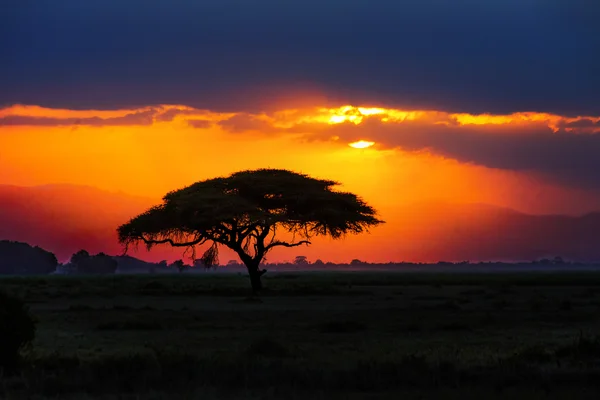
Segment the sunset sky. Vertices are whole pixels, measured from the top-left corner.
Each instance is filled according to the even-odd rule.
[[[292,259],[295,254],[342,261],[352,257],[381,261],[409,259],[434,261],[438,254],[411,253],[410,246],[398,252],[397,241],[411,243],[404,228],[407,223],[425,227],[438,222],[427,214],[407,218],[402,211],[415,205],[446,203],[478,203],[509,208],[523,213],[580,215],[600,210],[600,6],[593,1],[509,0],[312,1],[238,0],[192,1],[51,0],[10,2],[0,13],[0,184],[30,186],[66,183],[157,199],[167,192],[201,180],[241,170],[268,167],[289,169],[338,181],[376,207],[386,223],[369,234],[332,245],[317,242],[313,249],[277,253],[275,259]]]

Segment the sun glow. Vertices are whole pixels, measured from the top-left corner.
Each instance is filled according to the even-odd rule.
[[[337,108],[327,109],[318,110],[330,114],[328,121],[329,124],[338,124],[346,122],[357,124],[357,125],[361,123],[365,117],[382,114],[384,114],[386,110],[378,108],[372,108],[356,107],[347,105]]]
[[[555,214],[596,210],[600,196],[547,182],[539,176],[475,164],[435,149],[439,141],[452,140],[454,133],[466,132],[467,137],[490,135],[490,141],[503,139],[505,135],[528,135],[533,132],[569,134],[600,133],[600,116],[566,116],[544,113],[515,113],[506,115],[455,113],[438,110],[407,110],[344,105],[332,108],[317,106],[256,112],[224,112],[179,105],[155,105],[137,109],[93,110],[50,109],[29,104],[0,108],[0,172],[0,185],[35,186],[59,182],[142,196],[153,204],[166,193],[204,179],[228,175],[236,171],[261,168],[283,168],[342,183],[342,189],[360,194],[379,211],[387,224],[371,233],[334,245],[328,239],[302,251],[308,258],[345,261],[354,258],[384,261],[411,256],[418,260],[443,257],[456,246],[442,231],[451,232],[452,226],[441,225],[433,207],[404,212],[402,208],[417,204],[481,203],[516,209],[521,212]],[[112,253],[123,250],[111,238],[88,227],[104,227],[104,218],[121,215],[128,206],[102,200],[88,199],[103,211],[99,217],[86,217],[81,226],[68,220],[68,230],[82,229],[84,239]],[[172,257],[181,258],[181,252],[164,254],[146,253],[156,261]],[[425,245],[433,242],[447,243],[435,253]],[[273,255],[272,261],[285,260],[291,253],[284,251]],[[69,230],[59,243],[72,243]],[[409,238],[399,247],[397,237]],[[114,226],[106,231],[114,235]]]
[[[363,149],[368,148],[374,145],[375,143],[371,141],[367,141],[361,140],[349,144],[349,146],[354,148],[357,149]]]

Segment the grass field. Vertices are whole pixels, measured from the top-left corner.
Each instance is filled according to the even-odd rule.
[[[111,276],[103,277],[52,276],[29,278],[0,278],[0,288],[24,298],[39,322],[36,341],[25,354],[25,368],[20,376],[1,379],[0,399],[277,399],[478,398],[598,398],[600,390],[600,322],[600,273],[445,274],[421,273],[330,273],[266,274],[266,289],[260,298],[249,297],[249,282],[245,276],[220,274]]]

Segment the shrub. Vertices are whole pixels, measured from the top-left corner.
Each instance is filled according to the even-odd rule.
[[[34,340],[36,327],[35,321],[29,312],[28,308],[24,302],[19,299],[0,292],[0,370],[5,374],[14,374],[18,369],[20,361],[20,351]]]

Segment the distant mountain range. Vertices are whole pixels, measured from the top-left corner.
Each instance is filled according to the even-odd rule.
[[[401,245],[403,251],[415,258],[435,261],[427,255],[436,254],[436,260],[458,261],[463,260],[479,261],[486,260],[517,261],[527,261],[547,257],[561,256],[566,259],[585,261],[600,261],[600,213],[596,212],[578,216],[554,215],[534,215],[526,214],[510,209],[484,204],[464,204],[428,203],[399,208],[394,218],[404,221],[399,228],[402,237],[410,238],[410,244],[406,246]]]
[[[397,232],[385,244],[393,247],[394,261],[432,261],[529,260],[558,256],[571,260],[590,261],[600,260],[600,213],[591,213],[579,217],[555,215],[528,215],[509,209],[481,204],[426,203],[398,208],[392,216],[383,216],[396,224],[390,231]],[[116,239],[116,228],[159,200],[105,191],[91,187],[71,185],[49,185],[33,187],[23,187],[0,185],[0,239],[22,241],[52,251],[62,263],[78,250],[85,249],[91,253],[122,254],[122,249]],[[146,252],[141,258],[158,261],[174,253],[168,249],[158,249],[149,256]],[[371,236],[363,240],[377,240]]]

